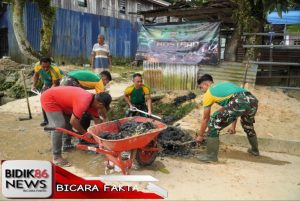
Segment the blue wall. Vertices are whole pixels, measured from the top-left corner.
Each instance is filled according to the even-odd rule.
[[[88,62],[93,45],[93,44],[97,42],[97,37],[99,33],[104,35],[107,43],[109,44],[110,50],[113,57],[134,57],[137,47],[137,23],[132,24],[127,20],[117,19],[112,17],[102,16],[91,14],[72,11],[59,8],[56,11],[56,17],[54,25],[51,49],[52,55],[57,62],[75,63],[79,64]],[[37,6],[32,3],[27,3],[24,12],[24,24],[25,30],[28,40],[34,49],[38,51],[40,44],[40,31],[42,24],[40,15]],[[9,34],[9,53],[12,58],[18,61],[22,58],[14,58],[18,55],[20,56],[12,27],[11,16],[12,14],[11,9],[13,9],[9,6],[5,15],[0,18],[0,26],[7,26]],[[5,24],[5,19],[8,19]]]

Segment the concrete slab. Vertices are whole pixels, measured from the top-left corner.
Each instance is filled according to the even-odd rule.
[[[265,151],[282,153],[286,153],[294,155],[300,156],[300,141],[291,141],[287,140],[275,139],[259,137],[258,139],[259,147],[260,150]],[[229,145],[233,145],[243,147],[249,147],[249,144],[246,135],[245,136],[239,135],[233,135],[228,134],[224,135],[220,135],[220,141],[224,143]]]

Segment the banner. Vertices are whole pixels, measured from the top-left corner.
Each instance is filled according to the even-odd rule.
[[[162,199],[167,197],[167,191],[152,182],[159,181],[150,175],[106,175],[98,177],[88,178],[83,178],[75,175],[60,167],[55,165],[48,161],[28,160],[9,160],[7,161],[2,161],[2,194],[7,198],[13,199],[16,198],[20,199],[24,198],[57,199],[144,199]],[[128,181],[137,183],[133,185],[128,185]],[[142,185],[141,182],[147,182],[146,185]]]
[[[138,38],[138,47],[136,55],[136,60],[146,60],[152,62],[159,63],[182,64],[209,64],[214,65],[218,63],[219,59],[219,31],[220,23],[216,22],[215,23],[205,22],[200,23],[196,21],[195,23],[169,24],[153,25],[141,26]]]

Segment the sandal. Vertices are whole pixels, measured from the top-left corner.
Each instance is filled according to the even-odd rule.
[[[70,163],[65,159],[61,158],[56,158],[58,159],[54,159],[53,162],[55,165],[62,167],[69,167],[73,165]]]

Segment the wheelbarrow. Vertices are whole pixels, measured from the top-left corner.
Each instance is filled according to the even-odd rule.
[[[133,163],[134,159],[142,166],[146,166],[151,165],[154,161],[156,157],[159,150],[158,146],[157,137],[160,132],[167,128],[165,124],[159,121],[150,118],[140,117],[129,117],[121,119],[107,122],[96,125],[89,127],[87,133],[81,135],[63,128],[55,128],[55,130],[71,135],[75,137],[83,140],[89,143],[98,145],[98,147],[91,146],[82,144],[77,144],[76,149],[95,151],[93,152],[102,153],[106,155],[108,164],[111,162],[121,168],[122,174],[129,174]],[[130,121],[139,122],[152,122],[155,128],[148,131],[148,132],[137,135],[122,139],[114,140],[109,140],[101,138],[100,136],[103,132],[118,133],[120,129],[120,126]],[[127,158],[122,157],[124,152],[130,152],[130,156]]]

